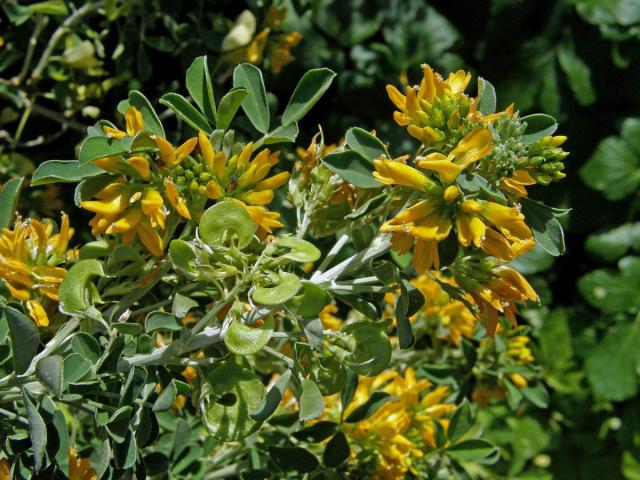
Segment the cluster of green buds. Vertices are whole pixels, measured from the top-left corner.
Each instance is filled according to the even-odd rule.
[[[546,136],[529,146],[525,163],[525,167],[529,174],[541,185],[547,185],[553,181],[559,181],[567,175],[563,173],[564,165],[563,161],[570,153],[563,150],[561,146],[566,140],[567,136]]]
[[[521,139],[527,127],[526,123],[522,122],[517,114],[511,114],[509,111],[497,114],[495,119],[488,123],[488,128],[492,133],[495,147],[492,152],[482,158],[480,162],[479,171],[485,179],[496,185],[503,177],[511,177],[516,169],[520,167],[521,158],[526,152],[525,145]]]

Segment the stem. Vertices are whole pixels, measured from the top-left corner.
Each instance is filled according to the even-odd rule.
[[[171,303],[173,300],[173,298],[168,298],[170,299],[163,300],[155,303],[146,307],[131,311],[130,316],[132,317],[155,310],[155,309],[160,308]]]
[[[0,415],[7,417],[8,419],[17,421],[25,425],[29,425],[29,423],[27,419],[17,414],[4,409],[0,408]]]
[[[325,270],[332,262],[349,240],[350,236],[346,233],[341,236],[330,250],[316,271],[311,278],[311,281],[315,281]]]
[[[287,364],[287,365],[290,369],[294,367],[294,363],[293,360],[280,352],[277,351],[266,345],[263,349],[264,351],[281,360]]]
[[[23,82],[26,77],[33,58],[34,53],[38,38],[43,30],[46,23],[43,19],[42,15],[37,15],[35,21],[35,26],[32,34],[30,38],[27,51],[22,68],[17,78],[17,84],[19,85]]]
[[[391,245],[389,236],[387,234],[377,236],[372,242],[372,246],[356,254],[341,262],[326,272],[318,276],[315,280],[316,284],[326,284],[359,268],[373,259],[384,254],[389,250]]]

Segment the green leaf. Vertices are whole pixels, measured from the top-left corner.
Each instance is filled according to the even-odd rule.
[[[301,387],[302,391],[299,402],[299,418],[301,422],[304,422],[319,417],[323,413],[325,406],[322,394],[316,383],[310,379],[304,379],[301,383]]]
[[[319,314],[326,305],[330,303],[331,299],[325,290],[310,281],[302,280],[302,292],[289,300],[286,304],[286,308],[305,318],[313,317]]]
[[[237,238],[239,249],[247,246],[251,241],[255,232],[255,226],[246,208],[233,201],[227,200],[215,204],[207,209],[203,214],[200,220],[199,227],[199,235],[205,243],[212,244],[222,244],[223,240],[231,234]]]
[[[66,385],[74,383],[82,379],[92,368],[92,361],[78,353],[73,353],[64,358],[64,365],[63,369],[65,386]]]
[[[174,41],[170,38],[166,36],[151,35],[149,36],[145,36],[144,40],[145,44],[157,50],[162,52],[169,53],[173,51],[176,46]]]
[[[557,130],[558,126],[557,122],[552,116],[538,113],[522,117],[521,121],[526,124],[526,128],[521,140],[526,144],[530,144],[535,142],[546,136],[550,136]]]
[[[110,435],[116,443],[123,443],[125,440],[133,411],[132,406],[123,406],[114,412],[109,418],[105,426]]]
[[[599,191],[609,200],[614,201],[620,200],[637,191],[640,186],[640,152],[634,150],[632,146],[624,139],[617,137],[608,137],[599,143],[596,149],[586,163],[580,170],[580,176],[587,186]]]
[[[395,399],[389,393],[382,391],[374,391],[370,396],[365,403],[357,407],[349,414],[345,420],[348,423],[357,423],[370,417],[380,408],[386,403]]]
[[[213,369],[206,377],[206,384],[203,388],[199,402],[203,421],[210,434],[215,438],[221,441],[235,441],[243,438],[253,432],[259,423],[251,418],[250,413],[255,411],[263,405],[266,390],[259,378],[251,371],[229,362],[224,362]]]
[[[266,92],[263,80],[262,73],[259,68],[251,64],[245,63],[239,65],[234,69],[233,78],[233,83],[234,87],[242,87],[247,89],[248,93],[241,105],[243,110],[255,128],[262,133],[266,133],[269,131],[270,119],[270,115]]]
[[[237,320],[233,320],[224,338],[224,342],[230,352],[240,355],[249,355],[257,353],[267,345],[273,332],[273,327],[274,323],[273,318],[270,314],[266,319],[261,327],[251,327],[241,323]]]
[[[63,379],[64,381],[63,371],[64,363],[62,357],[56,355],[41,358],[37,363],[35,373],[37,378],[53,392],[58,398],[61,394],[63,389]]]
[[[123,334],[137,336],[144,331],[144,328],[138,323],[124,322],[126,323],[117,323],[112,326],[119,332]]]
[[[95,176],[104,173],[104,170],[90,163],[81,166],[79,162],[74,160],[67,161],[63,160],[50,160],[44,162],[38,166],[32,177],[31,186],[37,186],[51,183],[70,182],[77,182],[86,178]]]
[[[612,262],[617,260],[626,254],[629,250],[640,251],[640,221],[633,223],[626,223],[602,233],[596,233],[589,235],[585,243],[585,247],[588,253],[598,258],[608,262]]]
[[[538,383],[534,386],[529,386],[521,389],[522,395],[534,405],[540,408],[547,408],[549,404],[549,395],[545,387],[540,383]]]
[[[184,327],[179,323],[177,318],[171,313],[160,311],[153,311],[148,314],[145,320],[145,332],[150,333],[157,331],[178,331]]]
[[[253,302],[263,305],[274,306],[283,304],[295,296],[302,286],[300,279],[294,274],[282,271],[271,275],[272,286],[256,286],[252,295]]]
[[[105,275],[103,270],[102,263],[94,259],[87,259],[78,262],[71,267],[60,285],[58,293],[61,311],[70,315],[82,313],[86,312],[91,306],[87,293],[87,289],[90,279],[97,276],[101,277]]]
[[[144,131],[160,136],[164,138],[165,134],[162,124],[148,99],[140,92],[136,90],[131,90],[128,97],[130,105],[134,107],[140,111],[143,119]]]
[[[172,305],[172,314],[176,316],[179,320],[180,319],[184,318],[191,309],[195,308],[199,305],[198,302],[189,297],[176,292]]]
[[[640,383],[640,350],[638,346],[640,342],[640,323],[636,321],[615,325],[609,329],[604,338],[589,354],[586,359],[585,368],[589,382],[596,398],[612,401],[623,401],[634,397],[638,394]]]
[[[19,375],[25,372],[28,368],[37,351],[39,343],[39,332],[34,322],[19,311],[9,306],[4,306],[4,313],[7,320],[13,353],[14,372]]]
[[[527,224],[531,229],[537,242],[545,251],[551,255],[556,256],[562,255],[565,250],[564,235],[561,225],[556,218],[557,215],[553,209],[541,203],[525,198],[521,199],[522,208]]]
[[[455,441],[457,440],[470,430],[473,424],[473,420],[471,408],[471,404],[465,399],[458,407],[452,417],[447,430],[447,434],[450,441]]]
[[[268,133],[259,141],[254,144],[254,149],[261,145],[267,145],[281,143],[291,143],[295,141],[299,132],[297,123],[293,123],[286,126],[280,126]]]
[[[350,148],[358,153],[371,162],[377,158],[383,156],[390,157],[386,147],[382,141],[369,132],[361,128],[353,127],[346,132],[345,139]]]
[[[218,123],[213,87],[208,66],[207,56],[202,56],[195,59],[191,65],[187,70],[186,75],[186,86],[189,93],[209,121],[214,124]]]
[[[160,98],[160,103],[173,111],[176,115],[197,132],[202,131],[209,135],[213,129],[206,118],[181,95],[176,93],[167,93]]]
[[[319,466],[319,462],[316,457],[307,450],[300,447],[283,447],[269,446],[269,452],[274,463],[285,472],[289,472],[292,470],[301,473],[311,472]]]
[[[257,421],[263,421],[270,417],[275,412],[281,401],[288,386],[292,374],[291,370],[286,370],[277,380],[269,390],[267,393],[261,406],[257,408],[255,413],[251,413],[251,418]]]
[[[176,382],[172,380],[162,391],[154,403],[152,409],[153,412],[165,411],[171,408],[176,398],[177,392]]]
[[[559,43],[557,50],[559,64],[567,77],[568,82],[579,104],[583,106],[587,106],[593,104],[596,99],[596,93],[591,80],[591,72],[589,66],[577,55],[572,41],[564,41]]]
[[[48,0],[26,6],[30,11],[34,13],[40,13],[46,15],[52,15],[57,16],[68,15],[69,11],[66,4],[61,0]]]
[[[608,269],[600,269],[590,272],[579,279],[578,286],[581,293],[587,302],[604,313],[629,312],[636,313],[640,307],[640,257],[625,257],[618,262],[619,272]]]
[[[286,126],[298,121],[308,112],[329,88],[336,74],[332,70],[325,68],[319,68],[310,70],[304,74],[295,89],[282,116],[282,125]]]
[[[13,222],[13,218],[17,207],[24,177],[10,179],[5,183],[0,192],[0,228],[9,228]]]
[[[351,453],[348,441],[344,433],[340,431],[328,442],[323,453],[323,461],[324,465],[330,468],[334,468],[338,467],[348,459]]]
[[[322,420],[312,424],[292,434],[296,438],[303,441],[311,443],[318,443],[323,441],[335,434],[338,428],[338,424],[334,422]]]
[[[226,130],[228,128],[236,114],[236,113],[242,102],[249,92],[245,87],[234,87],[222,98],[219,104],[217,114],[218,119],[217,124],[218,129]]]
[[[446,450],[449,456],[459,461],[478,461],[494,455],[498,450],[496,447],[487,441],[482,439],[471,439],[449,446]]]
[[[372,322],[365,321],[352,323],[343,327],[342,332],[350,336],[355,342],[355,347],[353,351],[349,352],[345,355],[338,351],[338,354],[345,365],[349,367],[357,373],[361,375],[370,376],[375,376],[382,372],[389,364],[392,350],[389,340],[382,327]]]
[[[198,255],[198,253],[192,244],[183,240],[175,239],[171,241],[169,248],[169,256],[175,268],[186,274],[198,274],[195,261]]]
[[[322,158],[322,162],[332,171],[341,177],[347,182],[357,187],[364,188],[376,188],[383,185],[375,179],[372,173],[374,168],[372,163],[354,150],[346,150],[341,152],[333,153],[327,155]]]
[[[495,89],[491,83],[479,76],[478,81],[478,109],[481,113],[485,115],[489,115],[495,113],[496,109],[496,104],[497,102]]]
[[[21,388],[22,395],[29,426],[29,437],[33,448],[34,464],[34,471],[39,471],[42,467],[47,444],[47,429],[45,423],[24,387]]]
[[[149,135],[145,132],[137,134],[135,138],[127,137],[119,139],[100,136],[89,137],[81,144],[78,156],[78,165],[81,167],[85,166],[93,160],[109,156],[115,156],[126,155],[130,153],[139,153],[155,149],[156,145],[150,140]]]
[[[277,247],[289,249],[287,253],[280,255],[283,258],[301,263],[315,262],[320,258],[321,254],[320,250],[311,243],[305,240],[291,236],[282,236],[284,237],[279,237],[271,244]]]

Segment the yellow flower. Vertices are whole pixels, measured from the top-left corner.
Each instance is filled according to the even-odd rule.
[[[536,182],[526,170],[515,170],[512,176],[503,178],[500,180],[499,189],[514,196],[516,198],[527,197],[528,195],[526,188],[528,186],[534,185]]]
[[[103,126],[103,130],[106,135],[112,138],[116,138],[118,139],[127,136],[133,137],[138,133],[145,130],[141,112],[131,105],[125,113],[126,132],[109,126]]]
[[[151,187],[138,184],[128,184],[121,178],[101,189],[95,196],[96,200],[85,201],[81,202],[81,207],[96,214],[89,224],[92,228],[92,235],[109,234],[121,234],[124,244],[131,244],[137,236],[145,247],[155,256],[162,256],[164,248],[163,241],[158,231],[166,229],[166,222],[167,212],[165,208],[163,198],[158,191]]]
[[[191,138],[184,142],[183,144],[176,148],[169,142],[163,138],[156,135],[152,136],[152,137],[159,149],[159,157],[161,165],[168,168],[174,167],[180,164],[195,148],[198,142],[196,137]]]
[[[396,87],[387,84],[387,91],[390,99],[399,110],[394,113],[394,119],[399,125],[407,127],[408,133],[426,145],[440,147],[452,141],[455,143],[463,135],[466,128],[464,120],[468,118],[474,120],[480,116],[476,113],[477,99],[469,97],[463,93],[471,79],[471,74],[461,70],[450,74],[446,80],[432,70],[429,65],[422,65],[423,78],[419,86],[413,87],[407,85],[404,96]]]
[[[75,231],[70,226],[68,216],[63,214],[59,232],[54,235],[52,222],[35,220],[17,221],[12,229],[0,229],[0,278],[8,289],[13,299],[26,302],[27,312],[37,325],[45,327],[49,325],[49,314],[56,312],[55,304],[58,300],[58,288],[66,273],[66,269],[62,265],[75,256],[68,249],[68,244]]]
[[[505,266],[489,267],[485,264],[474,269],[467,266],[457,266],[454,270],[454,275],[457,282],[464,289],[470,293],[478,306],[480,312],[486,319],[487,332],[490,337],[494,337],[498,324],[498,315],[503,314],[514,327],[517,323],[515,316],[519,312],[515,302],[532,301],[537,301],[538,297],[535,291],[523,276],[515,270]]]
[[[268,57],[269,61],[269,66],[272,72],[276,73],[280,73],[283,68],[294,60],[291,50],[304,38],[300,32],[291,32],[289,33],[285,33],[274,36],[274,41],[270,45]]]
[[[519,388],[525,388],[528,386],[528,382],[526,378],[521,375],[517,373],[513,373],[509,375],[509,378],[514,385]]]
[[[69,480],[96,480],[97,473],[92,467],[89,459],[78,458],[77,453],[73,446],[69,451],[68,457],[69,461]]]
[[[425,303],[420,310],[417,315],[423,315],[430,318],[436,317],[446,329],[446,335],[444,338],[457,345],[460,344],[462,337],[471,337],[474,331],[477,319],[473,312],[460,300],[453,299],[445,292],[440,283],[426,275],[422,275],[410,282],[423,294]],[[457,287],[455,280],[436,274],[437,279],[454,287]],[[473,299],[469,294],[464,297],[469,304],[473,304]]]

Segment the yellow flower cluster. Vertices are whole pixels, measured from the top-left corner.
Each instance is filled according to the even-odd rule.
[[[29,315],[38,326],[45,327],[49,325],[49,316],[55,312],[58,299],[58,288],[66,273],[65,262],[74,260],[75,252],[68,250],[68,244],[75,231],[70,227],[68,215],[63,214],[59,232],[55,234],[53,221],[40,221],[32,219],[25,221],[18,220],[12,229],[0,229],[0,278],[9,291],[13,299],[26,302],[26,307]]]
[[[435,387],[426,379],[417,379],[414,370],[409,366],[403,375],[396,371],[389,370],[375,377],[361,377],[352,402],[344,413],[348,414],[367,400],[374,391],[382,390],[398,398],[384,404],[369,418],[353,424],[343,424],[343,432],[348,436],[351,445],[363,450],[372,450],[378,453],[379,459],[376,473],[373,478],[383,480],[402,479],[410,471],[416,473],[415,464],[424,454],[435,447],[435,423],[439,423],[446,431],[448,424],[448,417],[456,409],[455,405],[444,401],[448,394],[448,386]],[[326,397],[327,407],[325,417],[332,419],[339,418],[340,402],[338,395]]]
[[[410,207],[403,210],[382,226],[381,231],[392,233],[392,247],[403,254],[414,247],[414,266],[420,274],[431,268],[440,269],[438,243],[447,238],[455,224],[458,241],[462,246],[480,248],[486,253],[506,261],[510,261],[529,250],[535,245],[532,233],[518,208],[506,206],[494,201],[464,197],[459,187],[454,184],[459,174],[491,151],[491,133],[485,129],[474,129],[462,139],[446,158],[442,153],[435,152],[417,160],[419,168],[437,172],[440,183],[423,172],[405,163],[408,157],[403,157],[393,160],[382,158],[376,159],[374,176],[382,183],[412,188],[417,193],[419,201]]]
[[[158,135],[152,136],[157,146],[157,152],[133,154],[126,158],[122,156],[111,156],[95,160],[94,164],[107,171],[121,176],[95,194],[95,199],[81,202],[81,206],[96,214],[90,222],[93,235],[108,234],[120,234],[124,243],[129,244],[138,238],[150,253],[156,256],[163,255],[165,243],[163,232],[167,230],[168,218],[172,211],[186,220],[192,220],[191,199],[201,198],[219,200],[229,198],[237,201],[246,207],[256,225],[266,232],[283,225],[278,221],[279,214],[267,210],[265,206],[273,200],[274,190],[284,184],[290,176],[286,171],[265,179],[270,170],[278,161],[279,152],[263,149],[253,157],[253,143],[247,144],[239,153],[227,158],[226,153],[216,151],[206,135],[201,131],[198,136],[189,139],[177,147]],[[104,130],[107,135],[113,138],[131,137],[144,130],[142,115],[136,108],[130,106],[125,115],[126,132],[105,125]]]

